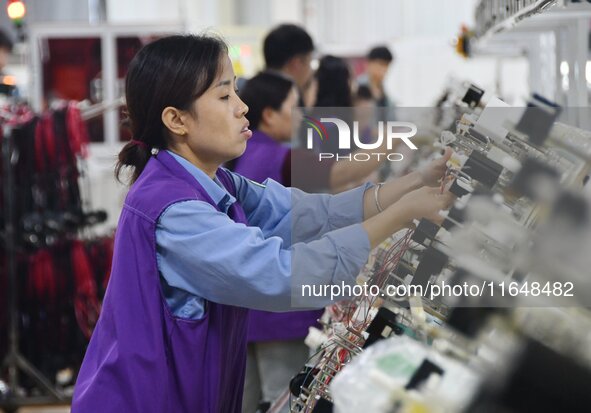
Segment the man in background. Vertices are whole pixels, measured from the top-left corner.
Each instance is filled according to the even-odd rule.
[[[392,105],[386,93],[384,87],[384,80],[391,65],[394,59],[393,55],[389,49],[385,46],[378,46],[371,49],[367,56],[368,61],[367,66],[366,73],[360,76],[357,80],[359,86],[368,86],[378,107],[388,107]]]
[[[299,26],[291,24],[282,24],[270,31],[264,40],[263,48],[266,70],[278,72],[294,81],[299,90],[300,100],[300,106],[305,106],[301,97],[306,95],[306,91],[310,86],[313,79],[313,71],[311,66],[312,56],[314,49],[314,44],[312,38],[304,29]]]

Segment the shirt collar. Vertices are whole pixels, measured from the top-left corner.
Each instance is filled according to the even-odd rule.
[[[236,198],[227,191],[218,179],[217,176],[212,180],[208,175],[183,157],[171,151],[167,150],[170,155],[193,176],[208,194],[218,207],[221,210],[226,213],[231,205],[236,202]]]

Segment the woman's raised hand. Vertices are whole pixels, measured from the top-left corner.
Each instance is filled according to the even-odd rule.
[[[442,156],[430,162],[423,167],[418,170],[419,174],[420,174],[423,185],[433,187],[438,186],[445,173],[447,168],[446,164],[452,155],[453,152],[451,148],[448,147]]]
[[[439,211],[449,209],[456,198],[453,194],[448,191],[441,193],[439,188],[424,186],[405,195],[398,201],[394,204],[401,213],[407,218],[409,223],[416,219],[425,218],[437,224],[441,224],[444,218],[439,213]]]

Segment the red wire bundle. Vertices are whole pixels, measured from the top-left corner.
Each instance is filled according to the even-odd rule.
[[[66,112],[66,127],[71,149],[73,153],[79,155],[83,158],[87,158],[88,154],[87,149],[87,145],[89,141],[89,138],[86,126],[81,116],[79,108],[75,102],[70,102],[67,107]]]
[[[37,302],[43,303],[46,307],[54,307],[57,297],[57,285],[56,274],[54,268],[53,258],[48,249],[40,249],[29,257],[29,268],[27,280],[27,286],[26,291],[29,298]]]
[[[99,316],[101,306],[98,299],[95,280],[93,274],[90,262],[83,244],[80,240],[76,240],[72,242],[71,252],[72,270],[75,284],[74,305],[76,319],[82,331],[87,338],[90,338]]]
[[[408,229],[404,236],[391,246],[387,251],[381,265],[374,275],[372,285],[377,285],[381,291],[389,277],[390,273],[396,268],[400,260],[409,247],[414,230]],[[347,309],[343,309],[344,315],[340,321],[344,320],[347,326],[355,328],[362,331],[366,329],[369,322],[368,319],[370,310],[375,303],[377,297],[364,296],[354,300],[348,301],[344,304],[339,303],[338,306],[342,307],[346,305]],[[362,323],[356,326],[352,325],[352,318],[355,312],[364,302],[367,304],[367,312]]]

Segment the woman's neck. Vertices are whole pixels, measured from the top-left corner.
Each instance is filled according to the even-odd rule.
[[[219,168],[220,164],[211,162],[206,162],[198,158],[193,151],[190,150],[190,148],[184,146],[182,147],[172,147],[168,149],[182,157],[198,168],[206,174],[212,179],[214,178],[218,168]]]

